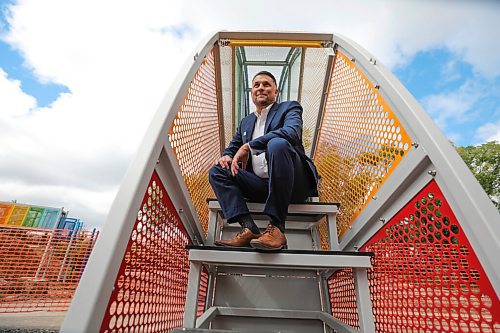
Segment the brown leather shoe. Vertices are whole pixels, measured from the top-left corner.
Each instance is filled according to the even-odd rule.
[[[251,230],[247,228],[243,228],[233,239],[227,240],[218,240],[214,241],[214,245],[233,247],[249,247],[250,245],[250,241],[254,239],[258,239],[261,235],[262,234],[254,234]]]
[[[287,248],[287,240],[285,236],[278,227],[273,225],[269,224],[266,229],[262,236],[257,239],[250,240],[250,246],[257,249],[271,251],[279,250]]]

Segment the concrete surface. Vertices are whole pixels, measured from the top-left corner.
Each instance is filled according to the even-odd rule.
[[[28,312],[24,313],[0,313],[0,333],[15,332],[58,332],[62,324],[66,314],[66,312]]]

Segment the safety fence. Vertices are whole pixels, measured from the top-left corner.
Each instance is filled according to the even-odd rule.
[[[40,311],[67,311],[88,259],[99,233],[98,231],[82,231],[78,232],[61,229],[47,229],[23,227],[0,226],[0,313],[10,313]]]

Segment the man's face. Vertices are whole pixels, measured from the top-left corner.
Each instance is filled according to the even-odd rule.
[[[259,107],[264,108],[271,104],[275,101],[278,94],[278,89],[275,84],[271,77],[264,75],[257,75],[252,82],[252,99],[255,105]]]

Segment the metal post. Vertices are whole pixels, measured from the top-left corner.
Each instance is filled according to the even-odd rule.
[[[325,273],[321,273],[319,274],[318,275],[318,279],[319,287],[321,298],[321,308],[323,312],[330,314],[332,313],[332,311],[330,299],[330,295],[328,285],[328,277]],[[331,333],[332,329],[325,324],[325,328],[326,332]]]
[[[319,230],[319,224],[311,228],[311,237],[313,242],[313,246],[312,249],[315,250],[322,250],[320,233]]]
[[[207,245],[214,245],[215,236],[218,228],[217,227],[217,210],[215,209],[210,209],[209,214],[208,228],[207,237]]]
[[[304,67],[305,55],[306,49],[307,48],[303,47],[301,49],[301,58],[299,79],[298,90],[298,95],[297,99],[299,103],[301,103],[302,95],[303,83]]]
[[[35,275],[35,279],[38,278],[39,275],[42,269],[42,267],[47,256],[49,251],[53,236],[54,233],[56,229],[53,229],[48,232],[50,232],[50,236],[48,241],[45,247],[44,251],[40,260],[39,266],[37,270]]]
[[[231,101],[232,99],[231,108],[231,137],[233,137],[235,130],[234,125],[235,127],[235,120],[237,119],[236,114],[236,86],[237,88],[236,81],[236,71],[235,67],[237,66],[238,62],[236,55],[235,47],[231,47],[231,57],[232,61],[231,68]],[[224,147],[221,147],[221,153],[223,148]]]
[[[216,76],[215,83],[216,87],[217,105],[217,110],[219,126],[219,137],[221,150],[223,150],[226,145],[225,140],[225,129],[223,108],[222,87],[221,69],[220,48],[218,43],[215,43],[214,48],[215,78]]]
[[[209,275],[209,277],[207,289],[207,296],[205,304],[205,308],[204,310],[206,311],[212,307],[213,307],[214,303],[215,290],[217,282],[217,268],[216,268],[212,270],[207,270]],[[200,328],[210,328],[211,323],[209,323],[208,327],[204,327],[200,325],[197,326]]]
[[[67,246],[65,253],[64,258],[61,264],[61,266],[58,273],[57,281],[60,281],[64,268],[66,265],[68,259],[68,255],[72,245],[74,238],[76,238],[77,234],[75,231],[72,231],[71,234],[70,239]],[[65,281],[65,277],[64,275],[64,279]]]
[[[198,301],[198,296],[200,284],[201,272],[202,266],[200,262],[195,262],[191,261],[189,273],[188,278],[188,287],[186,297],[184,317],[183,326],[186,328],[195,328],[196,324],[197,307]]]
[[[370,296],[369,285],[367,273],[367,268],[352,268],[354,277],[355,288],[358,313],[360,328],[360,333],[371,333],[375,332],[375,327],[373,314],[372,309],[372,304]]]
[[[87,247],[86,253],[83,261],[81,270],[80,275],[80,277],[85,268],[89,257],[93,247],[94,243],[94,234],[97,239],[97,237],[99,233],[96,229],[97,228],[93,228],[92,233],[90,237],[89,243]]]
[[[81,224],[76,231],[72,235],[72,237],[69,245],[68,246],[63,263],[61,266],[61,271],[66,264],[71,271],[71,265],[74,260],[74,255],[72,254],[69,255],[69,260],[68,258],[69,250],[71,250],[73,243],[73,241],[77,241],[78,240],[78,236],[81,230]],[[65,269],[63,279],[63,281],[65,284],[68,273],[68,269]]]
[[[332,251],[340,251],[340,247],[338,239],[336,221],[336,213],[328,213],[327,215],[327,219],[329,235],[329,249]]]
[[[317,144],[321,131],[323,119],[325,112],[325,108],[328,95],[331,88],[330,86],[331,76],[333,72],[334,66],[335,54],[330,54],[328,57],[327,69],[326,71],[324,83],[321,97],[320,106],[318,113],[316,129],[311,148],[310,158],[314,159]]]

